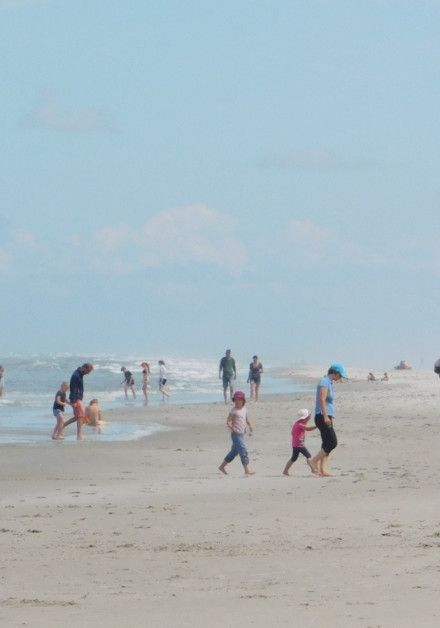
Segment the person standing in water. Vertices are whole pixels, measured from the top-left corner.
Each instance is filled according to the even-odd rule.
[[[134,388],[135,382],[132,373],[124,366],[120,368],[124,375],[124,379],[123,382],[121,382],[124,386],[124,390],[126,399],[128,399],[128,390],[131,390],[134,400],[136,396]]]
[[[85,417],[85,412],[83,403],[84,387],[83,376],[90,374],[93,370],[93,365],[89,363],[84,363],[82,366],[77,368],[72,375],[70,381],[70,387],[69,400],[73,410],[74,416],[64,423],[64,428],[70,424],[76,421],[77,425],[77,440],[83,440],[83,432],[82,428]]]
[[[347,375],[342,364],[338,363],[333,363],[329,368],[327,374],[318,383],[316,394],[315,419],[315,425],[320,431],[322,442],[321,450],[310,460],[310,466],[313,472],[319,475],[326,477],[332,476],[328,468],[328,461],[330,453],[338,446],[337,437],[333,425],[335,414],[335,409],[333,384],[343,378],[347,380]]]
[[[148,387],[150,379],[150,368],[149,363],[145,361],[141,363],[142,371],[142,389],[144,396],[145,401],[148,401]]]
[[[233,395],[234,389],[233,382],[236,378],[236,366],[235,361],[231,354],[231,350],[227,349],[224,357],[220,360],[219,369],[219,378],[222,379],[223,385],[223,389],[224,401],[227,405],[227,391],[229,387],[230,397],[232,401]]]
[[[159,391],[162,395],[162,401],[165,402],[166,398],[171,397],[165,387],[167,380],[167,371],[165,363],[162,359],[158,361],[159,369]]]
[[[63,440],[62,432],[64,427],[64,419],[63,414],[65,410],[65,405],[68,403],[67,398],[67,391],[69,388],[68,382],[62,382],[60,387],[56,393],[53,405],[53,414],[56,420],[56,424],[52,434],[52,440]]]

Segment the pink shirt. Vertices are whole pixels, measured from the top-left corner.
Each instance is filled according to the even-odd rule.
[[[293,424],[291,432],[292,436],[292,447],[303,447],[305,438],[305,419],[300,419]]]

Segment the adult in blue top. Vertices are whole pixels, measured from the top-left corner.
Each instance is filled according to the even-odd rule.
[[[334,396],[333,383],[343,378],[348,379],[343,365],[339,363],[335,363],[330,366],[327,374],[319,381],[316,392],[315,423],[321,434],[322,444],[320,451],[314,457],[310,459],[310,465],[314,473],[328,478],[331,474],[328,469],[328,460],[330,452],[337,447],[337,437],[333,425],[333,421],[335,414]]]
[[[85,420],[85,412],[83,403],[84,387],[83,377],[93,371],[93,365],[89,363],[85,363],[74,371],[70,380],[70,390],[69,399],[75,416],[64,423],[64,428],[74,422],[77,422],[77,440],[83,440],[83,434],[82,427]]]

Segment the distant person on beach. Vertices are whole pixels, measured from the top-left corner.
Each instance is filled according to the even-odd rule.
[[[440,378],[440,358],[436,360],[434,364],[434,371]]]
[[[367,381],[376,381],[376,378],[372,372],[369,372],[368,376],[367,377]]]
[[[251,362],[249,366],[249,373],[247,383],[251,384],[250,385],[250,400],[254,399],[257,403],[259,394],[259,390],[261,383],[261,375],[263,372],[263,364],[259,361],[258,356],[254,355]]]
[[[5,368],[2,366],[0,366],[0,398],[3,396],[4,392],[5,373]]]
[[[333,383],[347,377],[343,364],[335,363],[330,366],[327,374],[318,383],[316,394],[315,423],[320,432],[322,441],[321,450],[309,461],[312,471],[318,475],[326,477],[331,476],[328,467],[328,461],[330,453],[337,447],[337,437],[333,425],[333,421],[335,414],[334,394]]]
[[[385,382],[389,381],[389,377],[387,372],[384,372],[383,377],[382,376],[381,381],[387,381]]]
[[[120,383],[124,385],[124,390],[126,399],[128,399],[128,390],[131,390],[134,400],[136,396],[134,388],[135,383],[134,378],[131,372],[124,366],[120,368],[122,373],[123,371],[124,376],[124,380]]]
[[[82,428],[85,417],[85,412],[83,403],[84,387],[83,376],[90,374],[93,370],[93,365],[89,363],[84,363],[82,366],[77,368],[72,375],[70,381],[70,388],[69,399],[73,409],[74,416],[64,423],[64,428],[74,422],[77,422],[77,440],[83,440],[83,432]]]
[[[249,467],[249,457],[245,442],[245,435],[248,427],[250,436],[253,431],[253,427],[252,422],[247,412],[245,405],[246,402],[245,395],[242,391],[236,391],[233,396],[234,407],[232,409],[227,418],[226,425],[231,432],[232,446],[230,452],[225,456],[224,460],[218,468],[223,474],[227,475],[225,468],[227,464],[233,461],[236,456],[239,455],[246,475],[253,475],[254,471]]]
[[[62,434],[64,426],[64,418],[63,414],[65,410],[65,405],[69,403],[67,400],[67,392],[69,388],[69,384],[63,381],[60,387],[55,396],[53,407],[53,414],[56,420],[56,424],[52,434],[52,440],[63,440],[63,436]]]
[[[289,468],[295,463],[299,456],[301,453],[306,459],[307,464],[313,469],[310,464],[311,454],[305,446],[305,432],[317,429],[316,426],[306,426],[311,417],[310,411],[307,409],[302,409],[298,411],[298,419],[293,423],[291,431],[292,439],[292,455],[286,464],[282,475],[289,476]]]
[[[96,431],[100,433],[102,428],[107,423],[102,418],[101,410],[100,408],[98,399],[92,399],[89,404],[85,409],[85,414],[87,421],[88,425],[95,428]]]
[[[142,389],[144,396],[146,402],[148,399],[148,388],[150,379],[150,375],[151,373],[149,363],[145,361],[141,363],[141,367],[143,368],[142,373]]]
[[[166,389],[165,386],[167,382],[167,374],[168,374],[165,363],[162,359],[158,361],[159,369],[159,391],[162,396],[162,401],[166,402],[165,401],[170,395]]]
[[[412,368],[405,360],[401,360],[398,365],[394,367],[396,371],[397,370],[409,370]]]
[[[236,366],[235,361],[231,354],[231,350],[229,349],[225,351],[225,356],[220,360],[219,369],[219,378],[222,379],[223,385],[224,402],[227,404],[227,391],[229,387],[230,396],[231,400],[233,399],[233,393],[234,391],[233,382],[236,378]]]

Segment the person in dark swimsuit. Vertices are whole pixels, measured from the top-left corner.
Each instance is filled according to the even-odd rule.
[[[250,398],[258,401],[259,390],[261,382],[261,375],[263,372],[263,366],[256,355],[254,355],[251,362],[249,366],[249,373],[247,381],[250,385]]]

